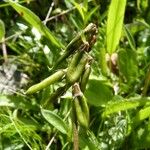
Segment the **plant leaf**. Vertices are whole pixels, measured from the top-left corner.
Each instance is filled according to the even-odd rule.
[[[83,3],[84,8],[83,6],[84,12],[86,12],[88,11],[88,0],[84,0]]]
[[[96,79],[93,79],[89,80],[88,86],[86,91],[85,92],[85,96],[86,96],[89,103],[96,106],[100,106],[107,103],[110,99],[111,101],[112,95],[113,97],[112,90],[111,86],[107,85],[108,84],[103,81],[101,81]]]
[[[0,107],[4,106],[11,107],[15,107],[15,105],[13,101],[11,101],[11,98],[10,100],[7,96],[1,95],[0,96]]]
[[[79,147],[83,150],[98,150],[98,146],[99,144],[96,137],[95,136],[92,132],[88,131],[88,135],[81,133],[79,133]]]
[[[136,50],[135,49],[136,45],[135,47],[135,42],[133,37],[130,31],[126,25],[124,25],[124,31],[127,38],[130,46],[132,49],[132,50]]]
[[[35,110],[39,109],[35,106],[31,104],[31,102],[24,101],[26,100],[24,98],[20,96],[6,95],[1,95],[0,93],[0,107],[6,107],[4,106],[9,107],[17,108],[26,109],[30,109]]]
[[[4,23],[0,18],[0,42],[1,42],[5,34],[5,27]]]
[[[8,2],[22,17],[30,24],[34,27],[43,35],[49,39],[52,44],[58,47],[65,47],[55,38],[57,37],[54,37],[50,31],[41,21],[39,17],[30,10],[27,8],[17,3],[12,1],[13,0],[9,0]]]
[[[133,109],[139,106],[144,106],[142,105],[150,104],[150,97],[148,98],[136,97],[134,98],[126,99],[122,101],[113,102],[107,105],[102,115],[104,117],[110,116],[109,115],[120,111],[124,111],[129,109]]]
[[[68,133],[67,128],[68,130],[67,126],[63,120],[55,113],[49,110],[41,109],[41,112],[44,118],[52,125],[57,129],[64,134],[67,134]]]
[[[132,133],[131,136],[132,139],[130,140],[134,141],[132,143],[132,147],[136,147],[138,149],[149,149],[150,147],[150,125],[148,124],[142,124],[142,128],[141,126]]]
[[[85,20],[88,21],[95,12],[99,9],[99,5],[90,10],[90,12],[85,16]]]
[[[84,12],[83,14],[82,6],[79,4],[75,2],[73,2],[73,3],[77,9],[82,18],[83,22],[85,18]]]
[[[137,112],[136,116],[132,119],[133,121],[133,126],[135,129],[136,125],[137,127],[139,123],[145,119],[149,117],[150,117],[150,106],[145,108],[144,108]]]
[[[117,46],[119,42],[121,35],[123,22],[125,10],[126,2],[126,0],[112,0],[110,6],[108,14],[107,25],[107,51],[109,54],[113,54],[111,53],[115,52]]]
[[[135,80],[136,76],[137,78],[138,73],[138,69],[137,54],[135,50],[129,49],[121,49],[120,51],[119,49],[118,55],[119,69],[120,73],[124,76],[127,81],[128,79],[128,84],[132,83],[130,82],[134,80]]]

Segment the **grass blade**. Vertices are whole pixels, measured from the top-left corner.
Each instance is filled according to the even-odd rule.
[[[77,9],[82,18],[83,21],[85,18],[85,14],[84,16],[83,10],[81,5],[75,2],[73,2],[73,3]]]
[[[135,50],[135,46],[136,47],[134,39],[130,31],[127,26],[124,25],[124,31],[127,38],[130,46],[132,49],[133,50]]]

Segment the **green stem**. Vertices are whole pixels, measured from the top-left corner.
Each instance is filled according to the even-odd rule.
[[[51,102],[55,101],[56,100],[62,96],[62,95],[72,86],[68,84],[64,85],[66,86],[60,87],[52,94],[51,95],[49,99],[43,104],[43,108],[48,108]]]
[[[147,91],[150,84],[150,66],[149,68],[146,75],[145,83],[143,88],[142,95],[143,97],[146,96]]]

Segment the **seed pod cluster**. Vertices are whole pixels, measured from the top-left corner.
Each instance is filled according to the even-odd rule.
[[[91,65],[91,56],[87,53],[90,51],[96,40],[96,35],[97,29],[95,24],[91,23],[70,42],[66,48],[66,50],[64,53],[53,66],[51,72],[53,74],[39,83],[32,86],[26,91],[26,94],[32,94],[41,90],[46,87],[59,81],[60,81],[64,80],[65,84],[64,86],[58,88],[55,92],[51,94],[49,99],[41,105],[45,108],[48,108],[48,105],[53,101],[58,99],[59,98],[72,86],[73,102],[73,112],[74,118],[76,118],[75,122],[79,124],[79,125],[83,127],[88,128],[89,120],[89,109],[86,98],[84,94],[91,70],[90,63]],[[64,60],[69,57],[70,57],[71,54],[72,58],[68,59],[71,61],[69,62],[68,63],[68,68],[64,69],[59,69],[61,70],[56,71],[57,66]],[[84,36],[84,41],[83,39]]]
[[[92,46],[93,46],[96,41],[97,28],[95,24],[91,23],[87,26],[87,27],[77,34],[73,40],[67,45],[64,53],[56,62],[52,68],[51,72],[52,71],[53,71],[67,58],[71,55],[72,55],[76,52],[81,50],[81,47],[85,45],[86,41],[89,45],[89,48],[86,50],[90,50]]]

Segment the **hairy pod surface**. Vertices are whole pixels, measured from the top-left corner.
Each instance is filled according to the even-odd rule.
[[[67,82],[67,83],[72,84],[73,84],[78,81],[82,74],[85,68],[85,66],[87,62],[88,58],[87,54],[83,52],[84,53],[80,52],[82,56],[82,58],[79,54],[78,57],[79,55],[78,59],[75,55],[74,57],[76,57],[76,59],[72,59],[72,60],[69,67],[68,68],[66,76]]]
[[[32,86],[26,91],[26,94],[32,94],[40,90],[41,90],[46,87],[60,80],[61,78],[62,80],[62,77],[66,74],[66,70],[64,69],[65,70],[60,70],[50,76],[39,83]]]
[[[74,103],[75,110],[78,123],[82,126],[86,128],[88,128],[88,119],[86,117],[85,113],[84,113],[80,104],[80,101],[77,97],[73,99],[75,100],[73,101]]]
[[[83,95],[78,97],[80,104],[81,107],[83,112],[84,113],[88,123],[89,121],[89,107],[88,106],[86,97]]]
[[[87,128],[88,128],[89,120],[89,110],[86,99],[81,91],[78,83],[75,83],[73,86],[73,92],[72,90],[74,98],[73,104],[74,102],[74,108],[76,113],[76,117],[79,124],[84,127]]]
[[[73,56],[73,57],[69,65],[67,71],[66,78],[69,82],[70,79],[70,75],[71,77],[74,72],[76,68],[82,57],[84,52],[82,51],[78,52]]]
[[[85,72],[84,70],[83,74],[81,78],[80,87],[82,92],[84,93],[84,92],[86,88],[87,83],[89,79],[89,76],[91,72],[91,67],[88,63],[85,68]]]

